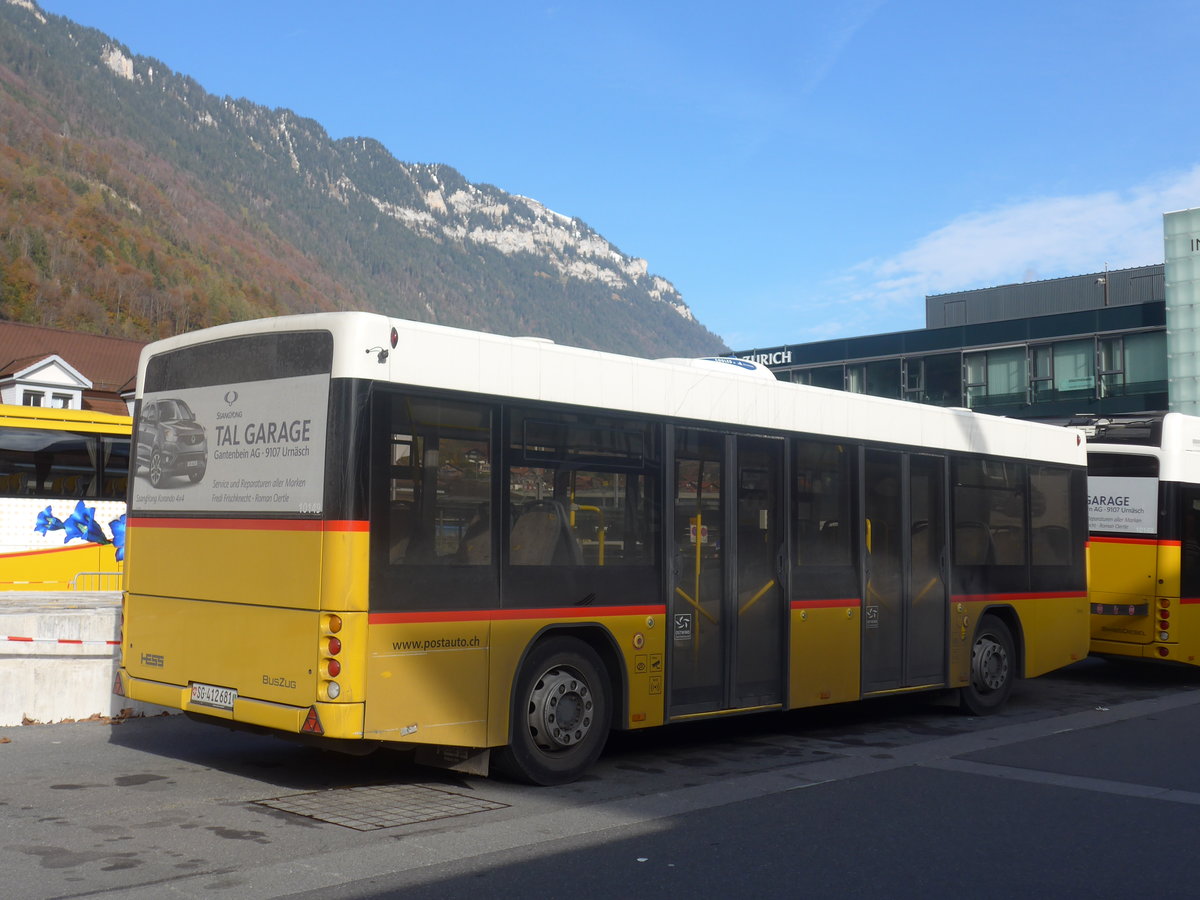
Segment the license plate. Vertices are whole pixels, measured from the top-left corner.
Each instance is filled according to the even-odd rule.
[[[201,465],[201,461],[197,460],[189,460],[186,464],[186,468],[197,468]]]
[[[191,703],[226,710],[232,710],[237,696],[237,690],[200,683],[191,683]]]

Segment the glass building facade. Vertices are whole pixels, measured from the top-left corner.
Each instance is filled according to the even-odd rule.
[[[767,364],[781,380],[947,407],[965,407],[994,414],[1062,423],[1078,415],[1117,416],[1168,411],[1167,338],[1162,264],[925,298],[930,326],[922,330],[858,337],[740,352],[735,355]]]

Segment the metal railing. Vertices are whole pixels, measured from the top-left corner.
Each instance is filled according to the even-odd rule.
[[[87,571],[76,573],[69,583],[69,590],[76,591],[98,591],[113,592],[121,590],[123,573],[119,571]]]

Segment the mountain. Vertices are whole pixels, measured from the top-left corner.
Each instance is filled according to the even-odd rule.
[[[0,0],[0,318],[136,338],[158,337],[232,320],[317,310],[362,309],[495,333],[546,336],[562,343],[651,357],[708,355],[726,350],[721,339],[699,324],[671,282],[649,272],[646,261],[622,253],[580,219],[557,214],[535,200],[469,181],[450,166],[403,163],[370,137],[333,140],[319,124],[292,112],[207,93],[196,81],[151,58],[133,55],[114,38],[43,11],[31,0]]]

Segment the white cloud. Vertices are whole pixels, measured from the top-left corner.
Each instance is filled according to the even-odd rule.
[[[911,323],[914,308],[923,319],[923,299],[926,295],[1092,272],[1107,266],[1119,268],[1163,262],[1162,214],[1166,212],[1200,205],[1200,164],[1185,172],[1161,176],[1126,190],[1025,200],[991,210],[964,214],[893,256],[864,261],[826,287],[826,294],[841,298],[829,310],[837,317],[813,321],[805,330],[803,341],[920,327]],[[902,319],[909,324],[888,324]]]

